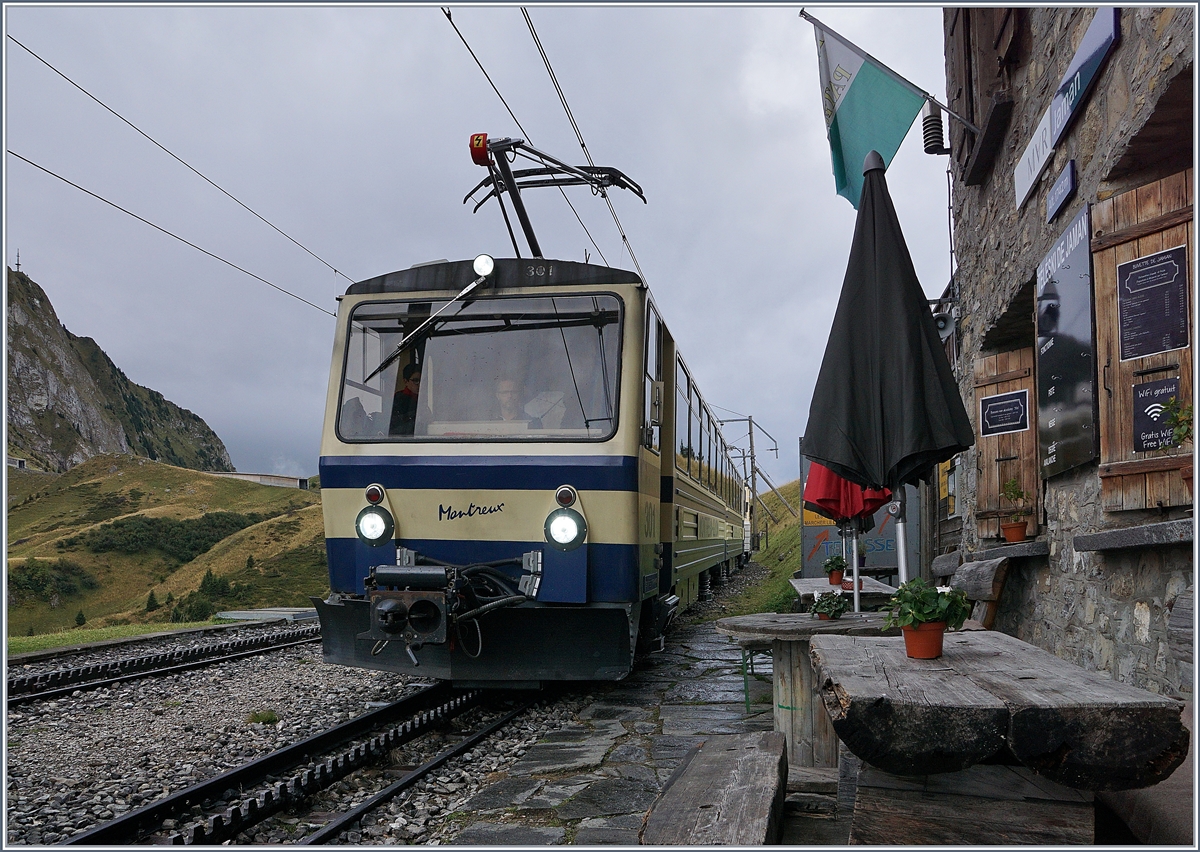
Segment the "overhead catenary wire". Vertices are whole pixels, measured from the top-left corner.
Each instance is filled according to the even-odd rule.
[[[332,271],[353,283],[354,279],[349,277],[260,214],[152,137],[128,119],[109,106],[59,69],[11,35],[7,35],[9,39],[19,47],[65,80],[81,92],[171,157],[230,199]]]
[[[218,255],[203,248],[172,232],[91,191],[13,151],[8,148],[7,153],[43,172],[147,225],[232,268],[272,288],[328,315],[337,318],[335,314],[282,287],[271,282]]]
[[[531,18],[526,8],[520,7],[536,46],[540,54],[566,114],[589,165],[594,168],[594,162],[572,113],[566,98],[548,56],[541,43]],[[630,243],[621,224],[612,201],[605,189],[601,187],[597,192],[605,201],[619,233],[622,244],[628,253],[642,281],[646,280]]]
[[[533,143],[532,139],[519,120],[480,60],[471,47],[453,20],[450,9],[446,7],[440,7],[443,13],[496,94],[527,142]],[[562,187],[557,187],[586,235],[604,263],[608,265],[607,259]],[[499,202],[499,192],[497,196]],[[507,214],[505,216],[507,224]]]

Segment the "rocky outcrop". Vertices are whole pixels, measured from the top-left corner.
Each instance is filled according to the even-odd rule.
[[[155,391],[132,383],[92,339],[73,336],[59,321],[46,293],[22,272],[8,272],[8,374],[7,417],[9,450],[50,471],[63,471],[100,453],[131,453],[174,465],[200,470],[233,471],[233,466],[224,444],[199,416],[170,402]]]

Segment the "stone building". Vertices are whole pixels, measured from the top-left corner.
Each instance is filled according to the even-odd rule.
[[[943,306],[951,318],[946,343],[976,435],[976,446],[942,468],[923,520],[939,561],[1010,556],[995,626],[1082,666],[1154,692],[1191,697],[1191,642],[1172,644],[1172,611],[1190,627],[1193,545],[1190,439],[1176,447],[1168,422],[1172,398],[1191,403],[1194,327],[1193,170],[1193,8],[1077,8],[945,9],[947,104],[977,128],[948,120],[956,270]],[[1015,515],[1030,535],[1026,543],[1005,544],[1000,526]],[[1013,502],[1002,493],[1009,482],[1026,496]]]

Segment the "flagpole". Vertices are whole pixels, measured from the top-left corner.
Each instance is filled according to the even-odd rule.
[[[799,15],[820,29],[836,37],[855,52],[890,75],[897,81],[906,86],[943,110],[956,119],[971,131],[977,135],[981,133],[980,129],[965,118],[938,101],[930,94],[903,77],[844,37],[807,13],[804,9],[800,9]]]

